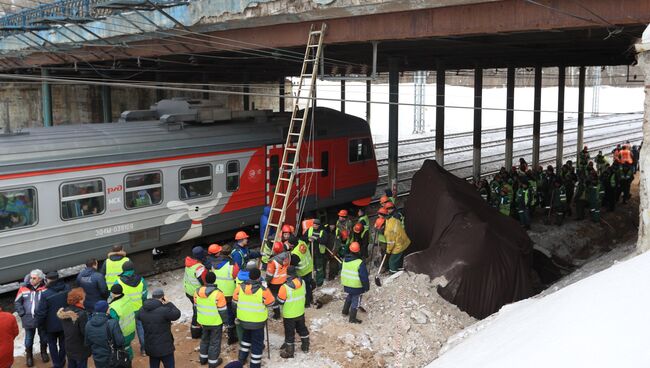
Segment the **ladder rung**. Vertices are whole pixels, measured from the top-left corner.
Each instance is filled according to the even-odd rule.
[[[285,150],[288,151],[294,151],[294,152],[298,150],[295,148],[290,147],[286,147]]]
[[[286,197],[286,194],[285,193],[277,192],[274,194],[277,195],[281,196]]]
[[[279,180],[286,181],[288,182],[291,181],[289,178],[284,178],[280,177]]]
[[[311,30],[310,35],[321,35],[322,33],[322,31],[318,30],[320,31],[312,31]]]
[[[317,60],[318,59],[304,59],[304,62],[313,62]]]
[[[306,46],[309,48],[317,47],[320,45],[316,44],[311,44]]]
[[[276,227],[276,228],[280,225],[278,224],[269,222],[268,225],[268,226],[272,227]]]
[[[281,165],[284,165],[293,167],[294,165],[295,164],[291,163],[286,162]]]
[[[303,117],[295,117],[293,118],[292,119],[292,120],[297,121],[302,121],[303,119]]]
[[[302,134],[298,133],[288,133],[290,135],[295,136],[299,136]]]
[[[271,211],[282,212],[282,209],[275,208],[271,208]]]

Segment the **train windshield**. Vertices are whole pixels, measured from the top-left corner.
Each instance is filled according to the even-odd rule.
[[[36,190],[31,188],[22,189],[0,190],[0,231],[10,230],[34,225],[37,221],[36,202]]]

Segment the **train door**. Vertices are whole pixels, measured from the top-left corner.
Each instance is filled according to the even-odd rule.
[[[318,196],[318,200],[325,200],[333,197],[334,183],[334,171],[333,162],[334,160],[332,148],[329,144],[320,145],[321,149],[319,155],[318,161],[320,164],[319,168],[323,170],[318,174],[317,186]]]
[[[267,165],[266,170],[266,203],[269,207],[272,201],[278,178],[280,171],[280,165],[283,153],[283,144],[267,146],[266,153],[266,161]],[[284,222],[295,226],[297,222],[296,218],[299,201],[297,198],[298,191],[297,190],[298,186],[295,182],[292,191],[292,192],[289,196],[290,200]],[[278,213],[271,213],[270,219],[272,219],[274,223],[277,222]]]

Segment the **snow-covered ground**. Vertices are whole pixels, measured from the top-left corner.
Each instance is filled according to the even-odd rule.
[[[553,292],[505,306],[496,314],[464,331],[450,340],[450,349],[426,368],[467,367],[497,368],[518,367],[588,367],[593,368],[626,367],[647,367],[650,360],[650,350],[648,346],[648,332],[650,328],[650,320],[647,316],[650,309],[650,289],[647,284],[650,274],[650,253],[646,253],[625,261],[617,262],[611,267]],[[594,263],[593,271],[609,263],[606,258]],[[633,250],[632,246],[618,251],[609,257],[625,256],[624,249]]]

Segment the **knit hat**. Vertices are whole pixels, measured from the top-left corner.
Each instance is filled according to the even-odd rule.
[[[163,290],[159,288],[155,290],[154,290],[152,294],[152,298],[156,299],[160,299],[164,297],[165,295]]]
[[[111,288],[111,293],[116,295],[120,295],[123,294],[123,287],[119,284],[113,284]]]
[[[204,249],[200,246],[197,246],[192,249],[192,254],[193,258],[198,259],[203,259],[205,254],[205,253]]]
[[[48,280],[57,280],[59,279],[59,275],[57,271],[52,271],[47,273],[46,278]]]
[[[94,311],[97,313],[106,313],[109,307],[108,303],[104,300],[99,300],[101,301],[96,302],[94,307]]]
[[[132,261],[128,261],[124,263],[122,267],[123,272],[129,271],[133,271],[134,269],[134,264]]]
[[[212,272],[208,272],[205,279],[206,280],[206,284],[214,284],[216,281],[216,275]]]
[[[255,268],[255,269],[249,271],[249,279],[252,280],[259,280],[260,276],[261,278],[261,273],[259,269]]]

